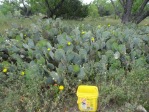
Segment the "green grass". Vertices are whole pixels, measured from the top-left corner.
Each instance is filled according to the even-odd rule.
[[[64,20],[64,22],[68,23],[77,24],[75,25],[82,24],[89,24],[95,26],[102,25],[106,25],[110,24],[113,25],[121,23],[120,22],[120,20],[116,19],[108,18],[104,17],[100,18],[95,18],[87,17],[89,18],[85,18],[83,21],[69,20]]]
[[[17,17],[5,16],[1,16],[0,19],[0,24],[1,28],[0,26],[0,32],[4,33],[6,29],[9,29],[13,27],[14,24],[15,26],[15,24],[19,26],[20,27],[30,27],[30,23],[31,24],[37,21],[38,18],[33,16],[34,17],[28,18],[27,18],[19,17],[21,18]]]
[[[30,24],[35,23],[36,23],[37,20],[41,18],[38,16],[33,16],[29,18],[25,18],[21,17],[22,18],[7,16],[0,16],[0,32],[4,33],[6,29],[7,29],[11,28],[13,24],[18,24],[21,28],[21,26],[26,27],[30,27]],[[83,21],[79,20],[63,20],[64,23],[74,25],[76,26],[82,24],[89,24],[94,26],[103,25],[108,25],[108,24],[112,25],[121,24],[121,20],[119,19],[114,19],[114,17],[102,17],[96,18],[88,17],[82,20]],[[149,18],[148,18],[144,20],[138,25],[143,25],[148,24],[149,26]]]
[[[113,25],[122,24],[120,19],[115,19],[112,17],[104,17],[94,18],[88,17],[86,18],[82,21],[77,20],[79,21],[75,20],[64,20],[65,23],[70,23],[75,25],[82,24],[90,24],[95,26],[102,25],[109,25],[107,24]],[[143,25],[148,24],[149,26],[149,18],[146,18],[146,19],[142,21],[139,25]]]

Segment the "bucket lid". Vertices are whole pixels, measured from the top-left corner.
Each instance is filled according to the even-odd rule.
[[[87,96],[98,97],[98,93],[99,95],[98,91],[98,87],[96,86],[82,85],[80,85],[77,90],[77,96]]]

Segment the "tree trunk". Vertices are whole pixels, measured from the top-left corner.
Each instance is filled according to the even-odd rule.
[[[149,16],[149,11],[146,11],[144,10],[146,5],[148,4],[149,0],[142,0],[142,3],[136,12],[132,14],[132,9],[133,3],[136,1],[132,0],[119,0],[120,3],[123,9],[123,13],[121,17],[120,17],[122,21],[122,23],[127,24],[125,23],[130,23],[130,22],[138,24],[147,17]],[[114,0],[111,0],[111,2],[115,10],[115,12],[118,12],[113,1]]]
[[[124,13],[121,19],[121,21],[123,24],[130,23],[131,22],[131,18],[129,14],[126,13],[125,15]]]
[[[127,0],[126,3],[126,8],[124,10],[122,17],[122,23],[126,24],[127,23],[131,22],[132,18],[131,12],[133,3],[133,0]]]

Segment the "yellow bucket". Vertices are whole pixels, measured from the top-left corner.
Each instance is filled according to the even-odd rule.
[[[98,88],[95,86],[80,85],[77,90],[77,92],[78,102],[77,100],[78,106],[80,111],[89,111],[93,112],[97,111],[98,99],[99,94],[98,92]]]

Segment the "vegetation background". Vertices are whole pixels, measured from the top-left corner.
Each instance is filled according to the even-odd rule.
[[[89,4],[85,4],[78,0],[37,0],[11,0],[3,0],[0,6],[0,87],[0,111],[3,112],[73,112],[78,111],[76,91],[78,86],[82,84],[91,85],[95,85],[99,87],[99,92],[98,111],[103,112],[145,112],[149,111],[149,47],[149,0],[95,0]]]

